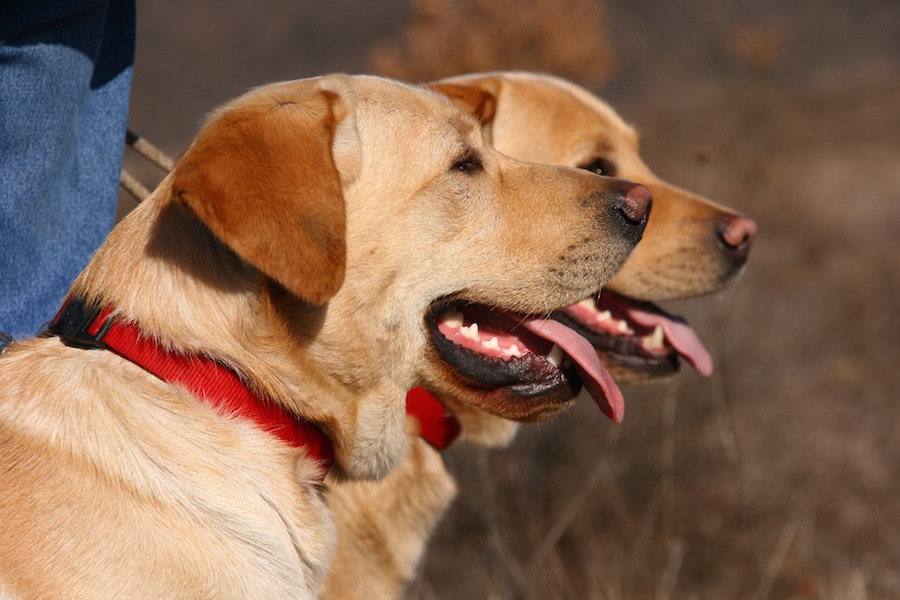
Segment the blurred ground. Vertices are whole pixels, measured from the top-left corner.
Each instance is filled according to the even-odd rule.
[[[660,176],[743,211],[759,221],[760,234],[744,278],[723,294],[671,307],[690,316],[717,359],[717,373],[707,381],[687,371],[674,383],[626,391],[627,418],[615,427],[587,403],[554,422],[524,428],[511,449],[486,452],[461,447],[450,452],[462,495],[437,533],[411,597],[427,599],[492,598],[900,599],[900,250],[900,3],[890,0],[711,1],[607,0],[603,19],[616,70],[599,92],[641,130],[644,155]],[[254,3],[158,0],[141,4],[131,126],[174,155],[183,150],[207,110],[257,83],[336,71],[367,71],[373,46],[399,38],[410,9],[404,0]],[[144,180],[157,174],[129,158],[130,167]]]

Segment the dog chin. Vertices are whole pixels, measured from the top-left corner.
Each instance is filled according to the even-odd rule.
[[[604,352],[598,351],[598,355],[609,372],[620,385],[627,386],[634,386],[662,381],[671,378],[680,371],[681,361],[676,357],[670,356],[663,359],[650,361],[629,355],[622,355],[611,352]]]
[[[436,380],[433,384],[426,383],[427,389],[440,390],[439,397],[447,402],[465,423],[465,408],[455,410],[458,405],[473,407],[504,420],[522,423],[542,421],[561,413],[573,404],[581,388],[580,380],[575,388],[569,383],[545,390],[540,394],[534,395],[524,394],[510,386],[492,387],[464,375],[437,356],[433,356],[430,362]],[[504,443],[508,440],[508,433],[500,433]]]
[[[368,480],[380,479],[398,467],[405,457],[408,450],[409,440],[404,428],[405,414],[401,407],[405,401],[405,394],[400,388],[377,389],[366,398],[361,398],[357,417],[360,424],[356,445],[343,456],[339,454],[334,470],[335,477]]]

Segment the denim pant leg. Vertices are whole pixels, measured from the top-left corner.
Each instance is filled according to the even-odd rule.
[[[0,10],[0,174],[0,329],[18,336],[35,334],[43,322],[52,318],[72,282],[114,225],[134,55],[135,0],[88,1],[35,0]],[[8,10],[16,11],[15,15],[2,14]]]

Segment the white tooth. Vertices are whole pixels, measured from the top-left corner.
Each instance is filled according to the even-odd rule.
[[[610,311],[606,310],[606,311],[599,312],[597,316],[598,320],[602,322],[605,321],[611,320],[611,315]]]
[[[500,349],[499,343],[497,337],[493,337],[487,342],[483,343],[484,347],[488,349],[499,351]]]
[[[478,327],[477,323],[473,323],[469,326],[461,327],[460,331],[464,336],[477,341],[479,340]]]
[[[511,345],[506,351],[509,355],[517,357],[519,357],[523,356],[523,354],[516,344]]]
[[[624,333],[628,332],[629,329],[626,321],[622,320],[616,322],[616,327],[620,332]]]
[[[554,343],[553,346],[547,356],[547,360],[555,367],[558,369],[562,363],[563,355],[564,355],[562,349],[558,345]]]
[[[594,296],[586,299],[579,302],[578,304],[593,311],[597,310],[596,302]]]
[[[645,336],[642,341],[645,347],[652,350],[664,348],[664,334],[661,326],[657,325],[652,333],[652,334]]]
[[[442,321],[448,326],[455,329],[463,328],[463,314],[454,308],[450,307],[441,316]]]

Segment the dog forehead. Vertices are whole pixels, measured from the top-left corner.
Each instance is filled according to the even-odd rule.
[[[480,144],[480,126],[476,119],[452,104],[445,96],[411,85],[378,78],[363,78],[357,89],[356,118],[363,145],[379,149],[379,156],[386,152],[397,155],[410,154],[423,159],[430,154],[443,161],[448,154],[459,154],[465,147]]]
[[[497,111],[493,142],[501,152],[512,153],[537,162],[551,162],[563,164],[577,163],[622,152],[635,153],[638,146],[637,133],[609,106],[582,88],[567,81],[543,74],[521,73],[505,74]],[[542,145],[533,144],[536,138],[542,139]],[[523,151],[534,153],[522,155]],[[527,122],[527,129],[521,126]]]
[[[635,129],[623,120],[621,116],[605,102],[585,89],[571,82],[556,78],[547,77],[541,81],[546,89],[557,94],[556,98],[561,109],[565,109],[577,118],[593,122],[594,126],[602,128],[607,135],[615,138],[615,142],[628,144],[636,148],[638,144],[638,135]],[[561,98],[562,94],[572,99],[567,102]]]
[[[373,76],[356,76],[355,81],[355,89],[358,101],[361,105],[360,109],[372,113],[376,113],[386,118],[395,117],[408,118],[412,115],[418,115],[422,117],[437,117],[444,114],[451,114],[454,110],[452,104],[444,97],[419,86],[390,79]]]

